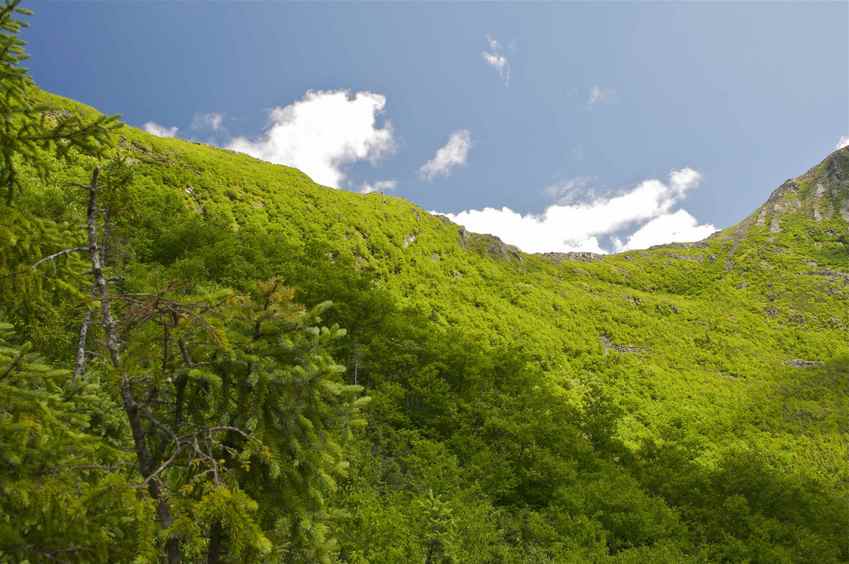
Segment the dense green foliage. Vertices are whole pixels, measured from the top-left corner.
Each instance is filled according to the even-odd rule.
[[[472,235],[406,201],[377,194],[364,196],[317,186],[300,172],[219,149],[148,135],[124,126],[107,155],[92,155],[84,145],[69,148],[59,160],[47,146],[17,158],[21,192],[12,205],[0,205],[0,391],[0,561],[157,561],[175,546],[186,560],[316,562],[839,562],[849,560],[849,307],[849,148],[779,189],[752,217],[700,244],[673,245],[590,260],[524,255],[490,237]],[[103,294],[94,293],[86,227],[88,197],[94,168],[100,169],[96,225],[121,354],[110,361],[108,325],[102,321]],[[90,122],[99,116],[89,108],[33,89],[31,103]],[[81,323],[91,317],[87,363],[79,378],[73,376]],[[152,468],[141,464],[127,390],[133,395]],[[34,265],[50,254],[77,247],[83,248]]]
[[[22,186],[18,177],[18,159],[23,156],[31,166],[36,166],[42,174],[47,174],[47,162],[36,157],[38,149],[53,151],[55,158],[64,159],[73,150],[81,150],[92,155],[100,155],[109,145],[109,131],[117,126],[117,118],[113,116],[95,116],[89,120],[82,119],[78,113],[58,111],[55,107],[36,103],[30,92],[33,86],[27,72],[21,65],[27,58],[23,42],[17,34],[28,25],[21,17],[32,14],[29,10],[18,7],[22,0],[5,0],[0,8],[0,183],[7,191],[7,202],[12,203],[15,190]]]

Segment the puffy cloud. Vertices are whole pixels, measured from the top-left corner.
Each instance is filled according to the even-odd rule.
[[[173,138],[177,135],[178,127],[169,127],[161,125],[151,121],[150,121],[143,124],[142,128],[147,132],[156,136],[161,137]]]
[[[630,236],[624,246],[617,240],[615,241],[616,251],[623,251],[648,248],[655,245],[677,242],[689,242],[702,240],[716,231],[715,226],[708,224],[700,225],[696,219],[685,210],[681,209],[676,212],[662,215],[651,220]]]
[[[346,179],[344,166],[357,161],[368,160],[374,162],[392,152],[395,146],[391,124],[387,119],[382,128],[377,125],[378,116],[384,112],[386,100],[382,95],[365,91],[354,94],[346,90],[331,91],[308,91],[303,99],[284,107],[275,107],[270,112],[268,128],[261,136],[253,140],[237,136],[227,147],[270,162],[297,167],[321,184],[334,187],[341,187]]]
[[[503,53],[502,47],[497,40],[490,35],[486,36],[489,47],[489,51],[483,51],[482,56],[483,60],[497,71],[499,75],[504,82],[505,86],[509,85],[510,75],[510,64],[508,59]]]
[[[841,136],[836,146],[835,147],[836,150],[849,146],[849,136]]]
[[[601,104],[613,101],[616,96],[616,91],[611,88],[605,88],[595,85],[591,88],[587,104],[590,106]]]
[[[381,180],[372,184],[366,183],[361,184],[359,192],[363,194],[367,194],[375,192],[385,192],[393,190],[397,187],[397,181],[393,180]]]
[[[471,133],[464,129],[456,131],[451,134],[447,143],[442,147],[438,149],[434,157],[422,166],[419,171],[421,176],[428,180],[432,180],[434,177],[442,175],[446,176],[450,174],[455,167],[464,165],[467,160],[469,150],[471,146]]]
[[[685,216],[671,213],[672,207],[684,198],[688,192],[699,185],[703,176],[691,167],[672,171],[667,182],[656,179],[645,180],[630,190],[612,197],[595,198],[587,202],[551,205],[540,215],[518,213],[508,208],[487,208],[443,215],[473,232],[493,234],[527,252],[561,252],[576,251],[607,252],[601,245],[600,238],[613,236],[625,229],[641,226],[647,229],[637,238],[629,238],[625,245],[614,243],[614,250],[634,248],[650,240],[654,243],[685,240],[689,237],[696,237],[713,230],[713,226],[698,226],[694,219],[692,224],[688,224],[689,213]],[[671,215],[675,217],[651,225],[652,221]]]
[[[194,115],[191,126],[192,130],[199,131],[211,131],[215,132],[223,129],[224,115],[216,112],[211,112],[209,113],[200,113]]]

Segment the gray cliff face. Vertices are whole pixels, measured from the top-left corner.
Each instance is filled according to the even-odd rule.
[[[799,216],[820,223],[839,218],[844,223],[849,223],[849,146],[836,151],[819,164],[798,178],[788,180],[772,193],[767,201],[749,218],[742,223],[752,223],[759,227],[768,227],[770,233],[777,234],[782,232],[782,220],[792,216]]]

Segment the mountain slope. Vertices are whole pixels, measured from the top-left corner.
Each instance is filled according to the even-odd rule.
[[[730,504],[710,519],[703,514],[716,500],[693,501],[669,483],[702,475],[731,505],[744,498],[752,514],[790,524],[811,519],[804,507],[829,507],[849,493],[849,307],[849,147],[836,152],[805,174],[784,184],[750,217],[700,243],[670,245],[591,259],[523,254],[492,237],[473,234],[402,199],[376,194],[362,195],[320,187],[299,171],[227,151],[123,128],[118,147],[133,166],[132,215],[126,226],[128,276],[139,285],[175,280],[234,287],[280,274],[308,306],[331,298],[337,305],[326,317],[348,329],[348,339],[336,350],[350,380],[364,385],[375,400],[364,452],[386,452],[378,469],[366,454],[354,461],[362,476],[392,482],[386,461],[407,460],[397,453],[432,448],[454,470],[428,470],[410,491],[438,488],[431,472],[454,473],[495,508],[491,516],[462,516],[464,525],[549,506],[556,497],[560,514],[581,515],[596,501],[575,498],[551,479],[577,470],[553,469],[575,454],[568,449],[586,439],[597,454],[592,469],[616,468],[599,499],[616,499],[617,481],[639,484],[634,500],[599,505],[600,541],[611,554],[653,546],[655,561],[679,561],[683,558],[737,560],[744,548],[711,548],[723,534],[696,526],[731,513]],[[0,307],[42,351],[57,362],[72,357],[78,306],[65,301],[62,287],[47,288],[49,308],[26,307],[5,291]],[[62,185],[85,179],[93,163],[81,157],[73,166],[57,165],[48,184],[32,173],[19,208],[74,230],[83,208]],[[817,552],[785,533],[763,533],[763,550],[748,536],[742,542],[753,561],[797,561],[807,552],[825,560],[849,557],[846,546],[817,538]],[[514,396],[522,407],[516,422],[537,420],[551,434],[562,424],[564,439],[535,437],[535,427],[490,429],[503,400],[498,393]],[[788,482],[810,484],[822,497],[799,503],[799,517],[769,507],[770,488],[787,489]],[[366,560],[392,559],[374,547],[402,543],[396,538],[357,545],[371,525],[343,526],[342,544]],[[366,490],[342,501],[354,516],[365,509],[390,519],[368,503],[392,507],[393,495]],[[652,508],[635,531],[616,520],[631,504]],[[6,239],[4,253],[25,265],[54,249],[22,250]],[[775,482],[735,490],[735,480],[749,479],[746,468],[755,476],[775,476]],[[545,557],[564,562],[562,553],[600,559],[599,552],[556,552],[545,543]],[[72,111],[93,111],[45,93],[45,100]],[[518,551],[480,561],[513,561],[530,546],[517,541]],[[497,458],[515,446],[520,449],[512,466],[500,467]],[[547,450],[551,457],[523,463],[526,448]],[[474,535],[510,535],[504,522]],[[511,374],[530,374],[527,389],[512,383]],[[554,538],[576,524],[556,524],[548,517]],[[500,376],[509,384],[491,389],[480,383]],[[652,465],[665,467],[669,475],[658,480]],[[748,456],[759,461],[751,467],[734,466]],[[592,430],[603,423],[612,427],[598,436]],[[466,498],[455,507],[479,507]],[[686,548],[668,548],[671,538]]]
[[[682,418],[710,436],[731,432],[737,418],[752,418],[759,402],[788,380],[806,379],[791,365],[794,359],[831,363],[844,359],[849,349],[846,276],[849,271],[846,249],[847,222],[839,213],[847,200],[841,168],[846,166],[847,150],[839,151],[805,175],[782,186],[753,217],[698,245],[675,245],[611,256],[590,263],[567,261],[557,264],[509,249],[494,238],[471,235],[403,200],[377,194],[365,196],[320,188],[293,169],[261,163],[249,157],[172,140],[156,139],[132,132],[153,153],[169,165],[145,170],[151,182],[167,187],[186,206],[236,226],[271,226],[281,243],[297,252],[306,244],[324,244],[392,293],[402,306],[414,306],[440,326],[459,325],[489,345],[516,344],[571,389],[580,389],[597,378],[586,366],[599,362],[620,375],[609,390],[638,409],[626,424],[628,435],[640,436],[649,427]],[[747,440],[775,440],[789,422],[763,414],[765,429]],[[844,450],[831,453],[833,465],[823,475],[847,477]],[[824,462],[823,452],[793,453]],[[800,446],[791,432],[786,447],[796,451]],[[835,409],[827,418],[849,411]],[[618,352],[615,345],[635,350]]]

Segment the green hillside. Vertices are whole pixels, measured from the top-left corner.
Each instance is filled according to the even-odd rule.
[[[12,203],[0,205],[0,320],[9,324],[0,357],[0,383],[21,402],[0,410],[0,476],[0,561],[155,561],[166,557],[169,539],[179,539],[185,561],[206,560],[214,537],[223,547],[220,561],[463,562],[842,562],[849,558],[849,148],[837,151],[806,173],[782,185],[752,216],[700,243],[670,245],[608,256],[524,254],[491,236],[473,234],[400,198],[318,187],[304,173],[232,152],[123,127],[113,133],[116,145],[100,160],[74,152],[66,160],[39,153],[49,164],[46,176],[21,157],[21,187]],[[217,417],[211,390],[227,389],[225,363],[254,365],[264,353],[251,348],[246,310],[261,312],[262,281],[279,280],[295,293],[281,298],[281,311],[313,311],[307,323],[347,330],[273,361],[307,367],[322,365],[302,355],[320,346],[341,368],[335,385],[370,402],[352,400],[368,424],[349,433],[321,407],[293,423],[251,431],[280,446],[245,451],[237,465],[224,444],[220,470],[230,490],[209,489],[210,474],[192,475],[192,461],[157,473],[171,503],[175,525],[164,529],[132,458],[131,434],[104,343],[108,335],[93,324],[88,347],[99,351],[78,380],[65,371],[16,383],[4,376],[21,372],[20,348],[29,345],[42,369],[72,369],[85,311],[100,315],[85,253],[70,253],[32,267],[46,255],[86,244],[86,194],[94,167],[103,168],[112,223],[106,265],[126,346],[123,369],[150,400],[149,447],[165,464],[170,454],[165,406],[178,395],[177,352],[156,348],[163,339],[184,337],[194,359],[183,391],[205,407],[195,417]],[[250,409],[289,412],[303,402],[297,378],[277,407],[238,402],[229,420],[253,426]],[[36,94],[55,111],[93,116],[94,111],[53,95]],[[311,431],[319,418],[340,436],[333,446]],[[171,335],[160,320],[179,309]],[[291,447],[291,436],[313,437]]]

